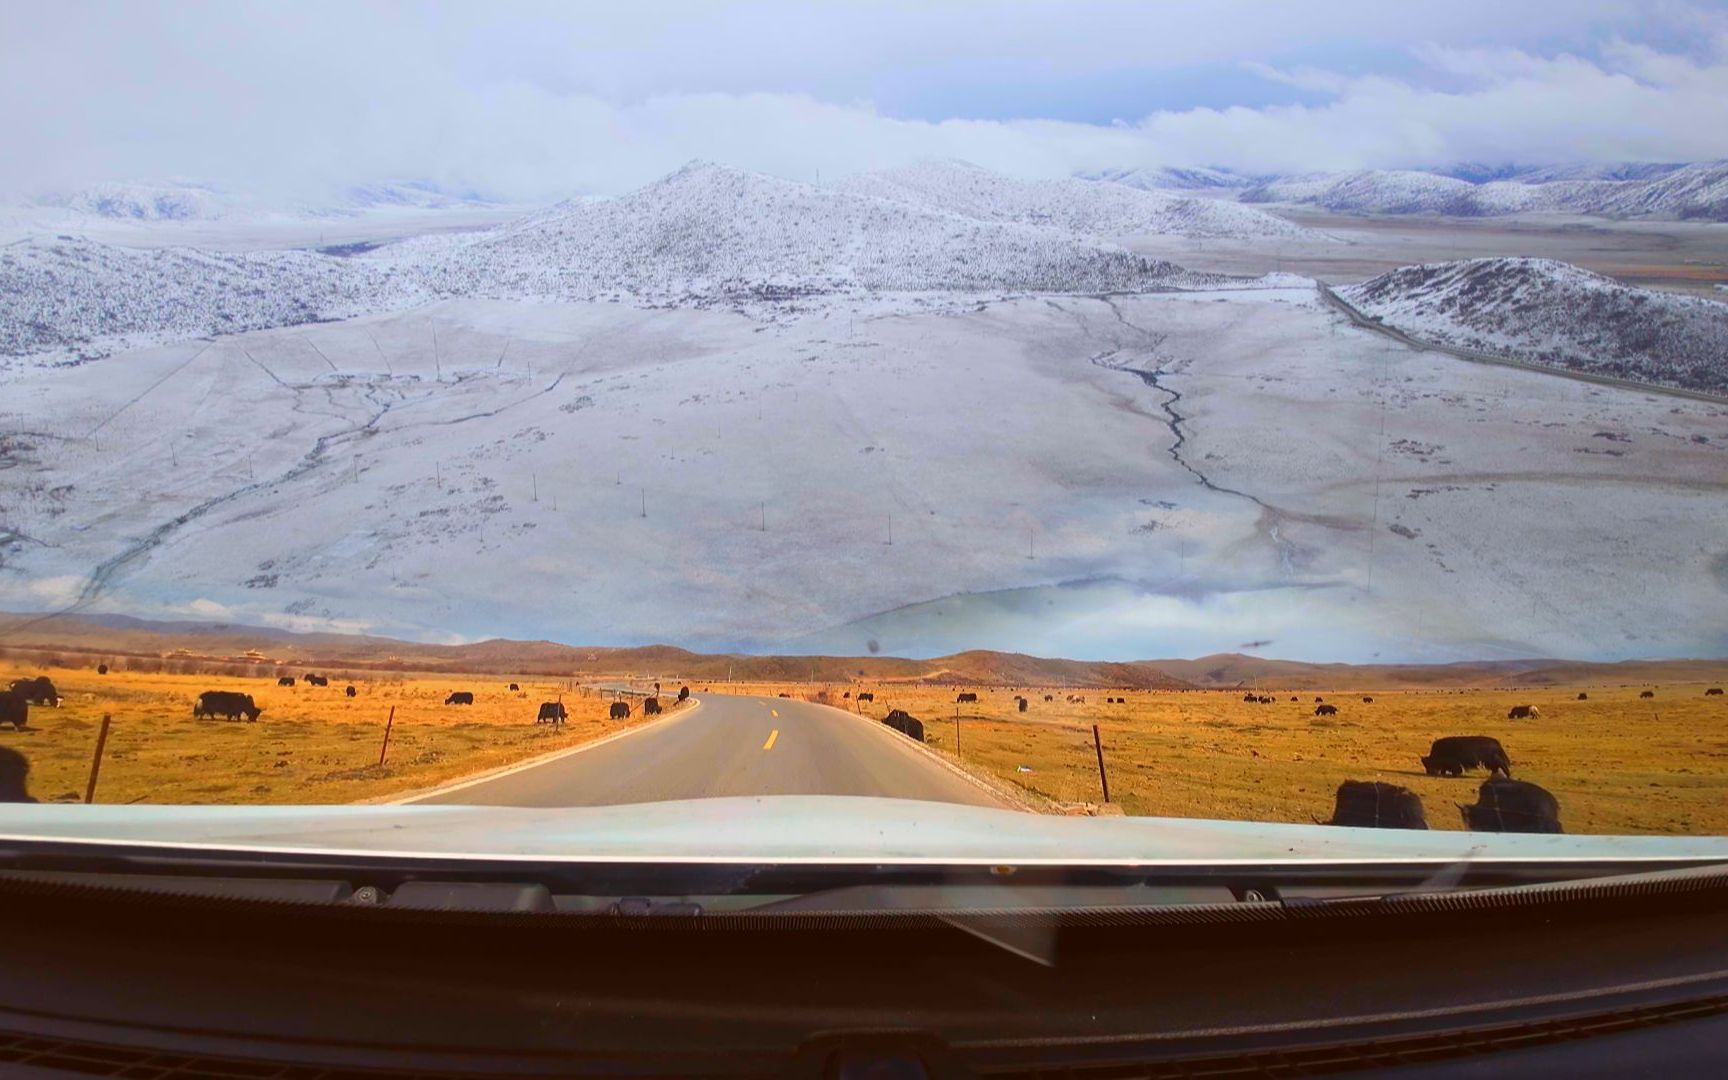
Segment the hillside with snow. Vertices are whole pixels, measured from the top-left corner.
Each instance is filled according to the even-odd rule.
[[[1418,214],[1477,217],[1522,213],[1562,213],[1588,215],[1728,221],[1728,162],[1709,162],[1676,167],[1653,167],[1641,172],[1626,166],[1611,170],[1567,169],[1533,170],[1514,179],[1496,179],[1483,182],[1432,172],[1409,170],[1362,170],[1346,173],[1285,177],[1262,182],[1239,193],[1241,202],[1310,205],[1341,213]],[[1618,174],[1626,179],[1601,178]]]
[[[1158,234],[1204,239],[1321,238],[1321,234],[1262,211],[1215,199],[1187,198],[1120,183],[1070,178],[1031,180],[1010,177],[960,161],[942,160],[860,175],[841,182],[842,191],[905,203],[922,208],[987,221],[1047,226],[1093,236],[1124,236],[1132,234]]]
[[[1254,186],[1257,182],[1255,178],[1229,170],[1203,167],[1160,166],[1156,167],[1138,167],[1083,171],[1075,175],[1082,179],[1107,181],[1145,190],[1170,191],[1233,191]]]
[[[966,306],[983,295],[1135,292],[1210,284],[1219,280],[1054,226],[990,219],[847,191],[836,191],[707,164],[693,164],[624,197],[570,201],[486,232],[425,235],[344,256],[305,251],[219,252],[182,248],[131,248],[68,237],[35,237],[0,248],[0,293],[15,299],[0,311],[0,356],[56,353],[68,360],[117,348],[390,311],[430,299],[475,298],[544,301],[623,300],[646,304],[728,308],[758,316],[798,315],[826,302],[874,312]]]
[[[1406,267],[1337,291],[1356,308],[1416,337],[1578,371],[1718,393],[1728,392],[1728,303],[1630,287],[1572,265],[1545,259],[1495,258]]]

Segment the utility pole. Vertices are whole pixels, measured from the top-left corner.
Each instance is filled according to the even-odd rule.
[[[765,510],[765,503],[761,503],[759,506],[761,516],[759,530],[765,533],[766,529]]]
[[[434,348],[435,370],[436,381],[441,381],[441,363],[439,355],[437,336],[435,326],[431,330]]]
[[[640,516],[645,519],[646,515],[645,487],[640,489],[641,495],[641,511]]]
[[[892,546],[893,542],[892,535],[892,515],[889,515],[887,521],[887,546]]]
[[[537,475],[531,472],[532,496],[532,501],[538,503],[537,486]]]
[[[1099,772],[1100,776],[1104,802],[1109,804],[1110,800],[1107,777],[1102,752],[1098,725],[1094,724],[1092,728]]]

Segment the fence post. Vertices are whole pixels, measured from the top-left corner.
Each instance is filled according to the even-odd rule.
[[[387,720],[386,730],[384,734],[380,752],[380,757],[378,763],[380,767],[384,765],[394,717],[395,706],[392,706]]]
[[[955,748],[956,756],[959,757],[961,753],[961,747],[960,720],[958,706],[956,707],[955,728]]]
[[[92,760],[85,797],[85,804],[92,804],[97,784],[100,766],[110,725],[110,714],[104,713]]]
[[[1103,795],[1103,801],[1109,804],[1110,798],[1107,776],[1101,746],[1101,742],[1098,725],[1093,723],[1092,730]]]

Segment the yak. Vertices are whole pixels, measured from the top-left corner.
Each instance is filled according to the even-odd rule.
[[[250,694],[226,691],[207,691],[202,693],[192,709],[194,717],[213,717],[221,716],[231,720],[237,720],[244,716],[249,722],[255,722],[262,711],[254,702]]]
[[[1433,740],[1429,755],[1419,758],[1428,776],[1462,776],[1464,770],[1480,767],[1509,778],[1511,766],[1509,759],[1498,739],[1486,736],[1450,736]]]
[[[1346,780],[1337,788],[1332,819],[1325,823],[1336,826],[1411,829],[1429,829],[1419,795],[1404,787],[1392,783]]]
[[[29,705],[25,698],[13,690],[0,691],[0,724],[11,724],[17,731],[24,731],[27,725]]]
[[[627,719],[630,715],[630,707],[627,703],[619,701],[612,704],[609,709],[609,717],[614,720],[619,719]]]
[[[923,723],[902,710],[897,709],[890,712],[882,722],[889,727],[920,742],[925,741]]]
[[[565,722],[567,718],[567,712],[564,706],[559,702],[546,702],[540,704],[536,723],[550,723],[556,725]]]
[[[472,692],[464,691],[456,691],[449,694],[443,703],[446,705],[472,705],[474,702],[474,696]]]
[[[46,675],[15,680],[10,685],[11,692],[18,695],[30,704],[38,705],[59,706],[61,698],[51,680]]]
[[[1558,800],[1549,792],[1534,783],[1491,777],[1480,786],[1476,805],[1459,807],[1465,828],[1469,831],[1562,834],[1563,830],[1560,822]]]

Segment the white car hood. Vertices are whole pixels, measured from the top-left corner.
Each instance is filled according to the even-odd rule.
[[[1728,861],[1728,837],[1566,836],[1362,829],[1322,826],[1150,817],[1056,817],[935,802],[847,796],[757,796],[556,809],[452,806],[168,806],[0,805],[0,844],[35,841],[274,852],[522,860],[634,862],[1128,864],[1523,861]]]

